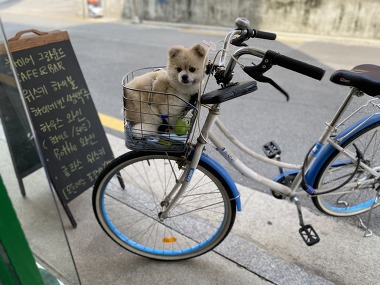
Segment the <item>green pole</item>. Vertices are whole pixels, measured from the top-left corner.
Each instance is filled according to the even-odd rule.
[[[43,285],[43,282],[35,261],[15,212],[0,175],[0,284],[9,285]]]

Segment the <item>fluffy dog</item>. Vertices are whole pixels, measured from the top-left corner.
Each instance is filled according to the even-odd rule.
[[[134,136],[147,136],[161,132],[168,131],[182,115],[192,95],[196,94],[205,71],[203,64],[206,54],[206,48],[198,43],[190,48],[186,48],[181,46],[174,46],[169,49],[168,54],[168,60],[166,70],[161,69],[138,76],[128,83],[124,89],[124,104],[125,116],[132,128]],[[178,97],[165,94],[161,93],[176,94]],[[163,125],[167,126],[166,130],[162,130]],[[140,90],[147,90],[143,92]]]

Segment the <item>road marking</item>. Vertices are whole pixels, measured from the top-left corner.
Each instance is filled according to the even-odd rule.
[[[104,127],[107,127],[116,131],[124,133],[124,121],[107,115],[100,113],[98,113],[101,123]]]

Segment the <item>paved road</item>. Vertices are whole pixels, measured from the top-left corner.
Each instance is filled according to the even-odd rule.
[[[317,139],[324,128],[325,122],[329,120],[343,99],[348,89],[330,83],[329,78],[335,68],[349,68],[361,63],[380,63],[378,56],[380,41],[353,39],[343,39],[283,34],[279,33],[279,41],[251,40],[252,44],[261,49],[271,49],[326,69],[326,75],[321,82],[303,76],[277,67],[267,73],[290,94],[290,102],[286,103],[283,96],[274,88],[266,84],[259,84],[259,91],[225,104],[222,108],[222,119],[226,126],[234,130],[234,134],[244,143],[259,153],[263,144],[274,139],[283,150],[283,160],[299,164],[303,159],[306,152]],[[105,19],[87,20],[69,18],[66,11],[62,17],[37,17],[31,13],[41,13],[39,6],[35,6],[33,10],[21,9],[16,5],[4,10],[3,17],[7,34],[12,37],[16,32],[33,27],[43,30],[64,29],[68,30],[81,67],[99,112],[118,119],[122,119],[121,109],[122,103],[121,80],[124,74],[136,68],[165,65],[166,61],[167,48],[175,43],[188,46],[204,40],[216,42],[222,40],[227,29],[201,29],[200,27],[168,26],[155,23],[147,23],[143,25],[132,25],[128,22],[110,21]],[[249,166],[258,169],[270,177],[277,175],[277,169],[250,160],[243,156],[242,160]],[[240,183],[266,191],[260,186],[233,172],[234,178]],[[52,10],[65,10],[60,6],[54,5]],[[108,129],[113,134],[122,137],[121,133]],[[248,78],[237,74],[236,80]],[[69,0],[69,8],[76,2]],[[33,3],[29,0],[21,3]],[[21,13],[22,17],[17,17]]]
[[[306,151],[324,128],[324,123],[330,118],[344,96],[346,89],[330,83],[328,79],[335,68],[347,68],[362,63],[371,63],[380,64],[378,54],[380,45],[378,41],[351,39],[339,39],[283,34],[279,34],[279,40],[274,42],[256,40],[255,44],[258,48],[275,50],[281,53],[322,67],[327,70],[325,78],[319,82],[279,68],[274,69],[269,73],[284,89],[289,91],[291,98],[289,103],[273,88],[264,84],[259,85],[259,91],[239,99],[226,103],[222,109],[222,119],[245,144],[259,152],[262,144],[273,139],[277,141],[283,149],[284,159],[293,162],[301,162]],[[10,37],[20,30],[35,28],[44,31],[58,29],[67,30],[99,113],[121,119],[121,78],[125,73],[137,68],[165,64],[167,47],[174,44],[190,45],[205,40],[216,42],[222,39],[225,29],[199,29],[199,27],[167,26],[149,22],[142,25],[132,25],[127,22],[104,19],[88,20],[79,19],[62,8],[64,16],[56,17],[56,5],[49,10],[48,4],[52,1],[45,1],[46,6],[32,6],[35,1],[17,1],[0,6],[1,16],[5,26],[6,33]],[[283,258],[296,263],[301,257],[292,241],[287,237],[277,245],[259,229],[252,241],[272,250]],[[342,271],[336,274],[323,265],[325,258],[330,258],[328,252],[322,257],[314,250],[310,260],[300,261],[299,265],[313,271],[337,283],[345,283]],[[238,234],[252,238],[246,229],[244,222],[253,226],[268,230],[269,220],[274,219],[271,215],[256,222],[241,219]],[[254,168],[270,176],[274,176],[277,170],[247,160],[243,155],[243,161]],[[243,178],[232,171],[237,183],[267,192],[265,188]],[[347,269],[355,255],[347,255],[347,251],[356,250],[345,247],[341,249]],[[363,247],[361,239],[354,239],[354,246],[366,251],[374,243],[366,241],[367,247]],[[365,255],[359,255],[356,268],[365,268]],[[336,242],[345,241],[347,236],[335,236],[331,234],[330,239],[337,238]],[[243,191],[247,194],[245,202],[248,206],[252,196],[248,191]],[[122,134],[107,128],[110,133],[122,139]],[[375,274],[363,283],[368,284],[377,279]],[[50,12],[41,17],[41,7]],[[318,266],[313,267],[313,258],[318,259]],[[274,237],[278,239],[280,231],[274,231]],[[337,229],[344,228],[345,224],[338,224]],[[31,6],[16,6],[20,2]],[[376,258],[371,254],[372,262],[376,262]],[[288,227],[290,222],[286,222],[282,227]],[[260,224],[267,219],[268,225]],[[333,263],[340,261],[331,257]],[[323,226],[325,220],[318,223]],[[334,269],[341,267],[338,263]],[[69,0],[70,5],[76,2]],[[297,223],[293,218],[293,226]],[[331,255],[339,255],[339,251]],[[335,246],[332,242],[330,249]]]
[[[300,161],[309,145],[314,142],[317,136],[315,132],[320,131],[342,99],[345,89],[330,84],[328,79],[332,72],[331,66],[337,67],[337,62],[345,60],[344,67],[355,65],[359,57],[344,56],[334,57],[332,63],[324,60],[330,48],[333,51],[344,48],[348,55],[347,46],[340,44],[327,44],[324,40],[309,38],[305,39],[280,35],[280,41],[272,42],[257,40],[253,43],[259,48],[272,49],[327,69],[326,77],[320,82],[275,67],[269,74],[290,94],[291,99],[289,103],[272,87],[265,84],[259,84],[259,91],[234,102],[228,102],[223,108],[223,118],[227,125],[235,127],[237,135],[251,147],[260,146],[269,140],[275,139],[283,146],[286,160]],[[154,24],[138,26],[123,22],[108,22],[101,20],[88,22],[31,18],[27,15],[15,22],[13,15],[4,14],[4,19],[6,32],[10,36],[23,29],[29,28],[32,21],[34,26],[43,30],[59,28],[68,30],[79,61],[93,95],[99,112],[121,119],[121,79],[124,74],[136,68],[166,64],[166,48],[174,44],[191,45],[202,40],[217,41],[223,39],[222,32],[195,30],[188,31],[174,27],[158,26]],[[349,47],[362,53],[364,58],[362,62],[369,62],[368,56],[376,52],[379,48],[360,46]],[[298,153],[289,154],[294,145],[301,146]],[[247,112],[241,112],[241,105],[247,106]]]

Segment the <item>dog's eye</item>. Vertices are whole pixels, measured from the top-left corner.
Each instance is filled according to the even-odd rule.
[[[180,72],[182,71],[182,68],[178,67],[177,66],[177,71]]]
[[[190,67],[189,70],[191,72],[195,72],[196,70],[196,68],[192,67]]]

